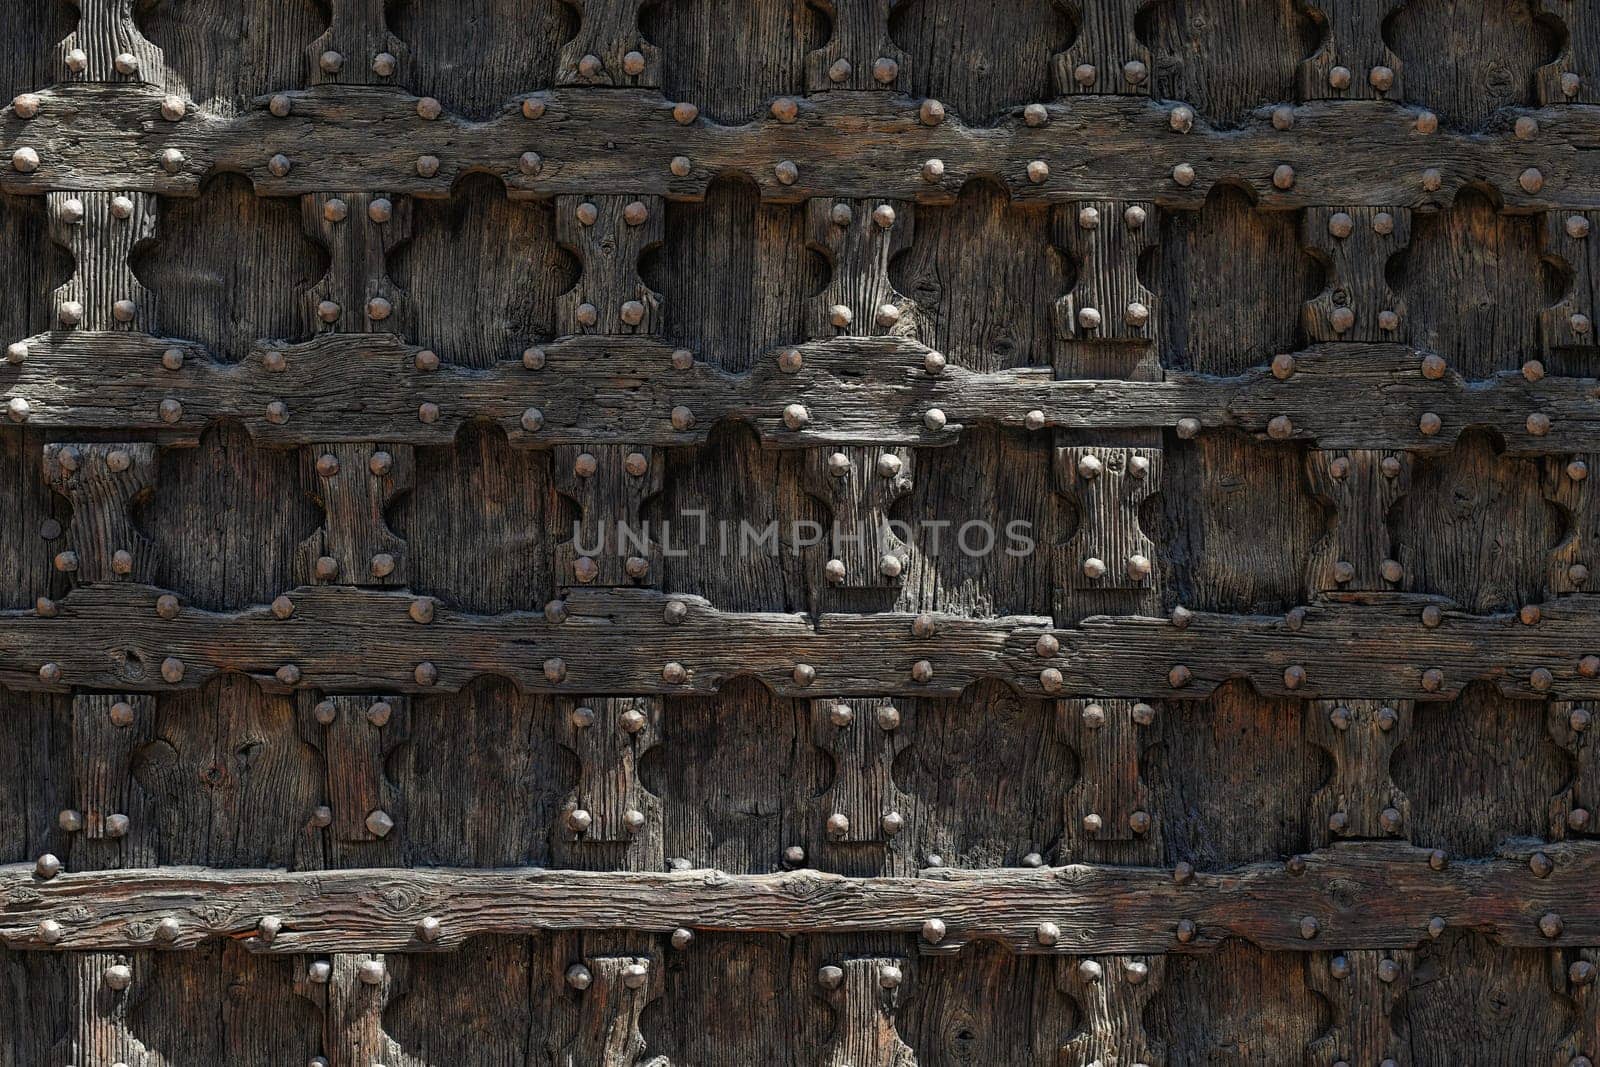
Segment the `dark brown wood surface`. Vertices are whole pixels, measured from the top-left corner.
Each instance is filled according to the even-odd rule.
[[[1572,0],[21,0],[0,13],[0,566],[0,1067],[795,1065],[839,1067],[1540,1064],[1583,1067],[1600,1058],[1600,748],[1600,494],[1600,155],[1600,16]],[[1001,546],[971,552],[962,537],[987,524]]]

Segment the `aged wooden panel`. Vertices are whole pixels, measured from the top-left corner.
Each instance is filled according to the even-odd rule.
[[[1596,705],[1600,700],[1597,289],[1600,266],[1600,18],[1577,0],[17,0],[0,15],[0,231],[0,801],[0,1066],[183,1067],[194,1064],[894,1067],[1530,1063],[1583,1067],[1600,1056]]]

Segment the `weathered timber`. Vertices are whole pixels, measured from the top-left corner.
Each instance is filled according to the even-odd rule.
[[[0,400],[20,402],[1,423],[58,431],[145,431],[174,443],[193,442],[213,421],[236,417],[261,444],[278,447],[329,442],[449,443],[469,420],[495,421],[515,447],[602,444],[660,446],[703,444],[720,422],[746,422],[769,448],[798,448],[851,443],[936,447],[953,444],[968,426],[988,424],[1021,429],[1107,430],[1176,428],[1182,436],[1222,427],[1328,449],[1448,450],[1473,430],[1493,431],[1513,456],[1600,451],[1600,379],[1501,373],[1473,382],[1419,349],[1397,344],[1329,344],[1278,357],[1273,365],[1226,377],[1169,370],[1157,381],[1057,379],[1046,366],[981,373],[962,368],[966,352],[943,353],[950,365],[929,361],[929,348],[904,337],[844,337],[796,344],[768,352],[743,376],[717,369],[711,353],[694,353],[645,337],[567,337],[538,348],[539,357],[476,369],[430,360],[432,354],[388,335],[329,336],[298,344],[262,341],[241,364],[217,363],[194,343],[112,332],[29,337],[21,363],[0,363]],[[162,364],[167,352],[183,357],[176,371]]]
[[[966,124],[956,114],[925,122],[921,101],[892,93],[827,93],[799,100],[793,123],[767,117],[733,128],[690,116],[656,92],[556,90],[518,97],[486,121],[419,116],[417,96],[383,89],[338,86],[280,94],[289,111],[281,118],[262,107],[233,119],[196,110],[177,123],[154,122],[162,97],[135,89],[89,85],[41,90],[37,117],[22,121],[7,107],[0,139],[4,153],[29,148],[40,157],[36,170],[0,172],[0,189],[11,193],[108,188],[193,196],[207,176],[219,169],[243,171],[260,195],[289,196],[335,189],[444,197],[463,175],[482,170],[502,178],[512,194],[544,196],[622,191],[698,201],[713,178],[736,171],[755,181],[765,199],[789,202],[823,196],[951,202],[971,177],[996,175],[1015,199],[1054,202],[1115,198],[1152,201],[1165,208],[1197,208],[1219,182],[1245,186],[1269,209],[1331,204],[1427,208],[1448,203],[1464,185],[1488,184],[1511,210],[1600,207],[1600,163],[1581,149],[1600,135],[1600,109],[1586,105],[1509,111],[1539,123],[1539,138],[1519,141],[1508,129],[1479,135],[1442,131],[1421,109],[1382,102],[1316,102],[1292,106],[1293,126],[1274,128],[1271,108],[1260,108],[1238,130],[1175,122],[1171,105],[1138,97],[1086,96],[1043,104],[1049,121],[1030,127],[1018,114],[992,126]],[[1296,180],[1284,189],[1272,180],[1279,167],[1292,167]],[[1342,149],[1352,139],[1365,147],[1358,156]]]
[[[820,1062],[826,1067],[916,1067],[917,1060],[913,1049],[903,1041],[897,1027],[896,1017],[906,995],[904,971],[907,961],[904,957],[848,958],[838,965],[824,966],[819,973],[819,981],[836,1014],[835,1028]]]
[[[150,949],[159,918],[177,918],[173,948],[191,948],[212,937],[234,938],[257,952],[417,952],[458,948],[471,937],[568,930],[780,932],[790,934],[879,932],[922,935],[929,918],[945,924],[937,941],[919,935],[920,952],[949,953],[976,939],[993,939],[1018,952],[1078,955],[1209,953],[1234,936],[1275,951],[1407,948],[1430,940],[1430,922],[1479,931],[1513,947],[1542,948],[1593,945],[1600,936],[1600,845],[1509,840],[1492,859],[1443,861],[1437,851],[1389,842],[1349,843],[1295,857],[1291,862],[1250,864],[1174,880],[1172,869],[1105,866],[979,870],[929,869],[911,878],[850,878],[807,870],[771,875],[731,875],[719,871],[601,872],[545,870],[376,869],[302,872],[173,867],[36,876],[31,865],[0,868],[7,908],[0,915],[0,938],[9,948],[100,951]],[[438,920],[437,939],[421,940],[416,924],[430,915]],[[59,940],[47,941],[38,927],[49,919],[60,923]],[[1554,866],[1544,878],[1529,869],[1536,852]],[[275,918],[270,939],[260,933],[263,917]],[[1561,925],[1538,921],[1554,911]]]
[[[1331,1027],[1307,1048],[1307,1062],[1322,1067],[1334,1067],[1341,1063],[1412,1064],[1410,1034],[1403,1015],[1396,1015],[1414,970],[1414,953],[1406,951],[1383,952],[1366,950],[1307,957],[1307,984],[1327,1001],[1331,1009]]]
[[[1080,1009],[1080,1027],[1064,1047],[1065,1062],[1086,1067],[1099,1063],[1159,1064],[1165,1061],[1154,1050],[1143,1021],[1146,1009],[1158,992],[1166,968],[1163,957],[1113,956],[1075,958],[1058,961],[1058,986],[1076,1001]]]
[[[526,692],[601,693],[710,693],[738,676],[755,676],[777,692],[813,695],[955,694],[980,677],[1006,673],[1017,634],[1049,625],[1047,618],[1013,617],[983,620],[928,614],[925,627],[912,614],[822,615],[720,612],[701,597],[664,595],[647,589],[575,588],[544,611],[485,617],[456,613],[428,596],[331,586],[289,589],[272,605],[218,614],[184,606],[168,619],[159,588],[119,584],[81,588],[46,607],[46,612],[0,613],[0,681],[28,687],[192,688],[225,671],[250,673],[277,692],[295,685],[345,693],[454,691],[488,674],[505,675]]]
[[[285,591],[273,604],[224,613],[193,609],[159,588],[125,583],[85,587],[29,610],[0,613],[0,684],[61,692],[72,686],[159,691],[191,689],[227,671],[253,674],[271,691],[302,687],[348,692],[457,690],[486,675],[504,675],[525,692],[652,694],[710,693],[737,677],[751,676],[784,695],[954,695],[981,678],[1001,679],[1028,696],[1201,699],[1232,678],[1246,678],[1261,694],[1305,697],[1448,700],[1473,681],[1489,681],[1513,697],[1579,699],[1600,697],[1600,597],[1580,593],[1537,605],[1540,622],[1528,627],[1515,614],[1481,615],[1461,611],[1443,598],[1408,594],[1376,595],[1367,603],[1320,602],[1276,616],[1183,612],[1172,620],[1137,616],[1093,616],[1068,629],[1052,629],[1045,618],[1020,616],[979,619],[934,613],[824,614],[727,612],[701,598],[642,589],[574,589],[544,610],[480,616],[452,611],[428,596],[344,587],[302,587]]]

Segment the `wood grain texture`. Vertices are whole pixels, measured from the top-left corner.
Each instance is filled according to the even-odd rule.
[[[741,676],[754,677],[777,693],[954,695],[983,677],[1005,681],[1026,695],[1201,699],[1231,678],[1246,678],[1260,693],[1315,697],[1451,699],[1470,683],[1487,680],[1509,696],[1581,699],[1600,694],[1593,662],[1593,597],[1584,593],[1537,605],[1543,621],[1535,629],[1511,615],[1472,615],[1437,597],[1394,594],[1364,603],[1312,604],[1281,617],[1190,612],[1175,621],[1139,616],[1093,616],[1068,629],[1051,629],[1045,618],[1022,616],[974,619],[948,614],[819,615],[723,612],[701,598],[636,589],[575,589],[543,614],[468,615],[409,594],[340,587],[297,587],[281,593],[291,611],[260,606],[224,614],[181,605],[172,619],[158,613],[159,588],[124,583],[80,588],[39,610],[0,613],[0,680],[16,688],[62,691],[71,684],[158,692],[192,689],[227,671],[247,672],[278,691],[305,686],[341,691],[454,691],[487,674],[504,674],[524,692],[708,693]],[[542,656],[531,663],[512,652],[532,640]],[[349,656],[351,627],[366,634]]]
[[[1595,1054],[1592,704],[1600,698],[1588,457],[1600,455],[1591,232],[1600,216],[1600,116],[1588,77],[1596,21],[1565,0],[459,0],[38,0],[1,11],[0,206],[0,485],[0,864],[0,1067],[185,1067],[190,1064],[848,1066],[1573,1063]],[[1156,460],[1135,492],[1099,493],[1133,459]],[[650,532],[635,544],[592,547],[616,518]]]
[[[1446,123],[1461,128],[1482,128],[1491,124],[1498,109],[1541,100],[1535,85],[1549,86],[1543,65],[1557,55],[1562,38],[1559,29],[1543,16],[1548,5],[1539,0],[1515,0],[1509,3],[1474,3],[1466,8],[1439,0],[1426,0],[1402,6],[1388,23],[1384,34],[1405,64],[1404,98],[1427,102]],[[1569,103],[1573,98],[1563,94],[1543,98],[1552,103]]]
[[[44,90],[37,118],[13,124],[8,146],[30,148],[40,156],[36,170],[0,172],[0,188],[7,192],[116,189],[188,196],[219,169],[244,173],[264,195],[285,196],[334,189],[442,196],[464,175],[480,171],[499,176],[516,195],[585,195],[606,187],[693,201],[720,175],[740,173],[756,183],[766,199],[793,203],[812,196],[881,197],[947,204],[974,177],[996,178],[1019,200],[1058,202],[1114,197],[1153,201],[1164,208],[1197,207],[1217,184],[1239,185],[1273,209],[1326,203],[1415,207],[1447,203],[1463,188],[1485,184],[1511,210],[1600,207],[1596,162],[1569,148],[1592,140],[1600,114],[1585,106],[1524,113],[1540,122],[1540,137],[1526,142],[1508,134],[1420,133],[1418,109],[1328,100],[1297,105],[1290,129],[1277,130],[1263,108],[1238,130],[1174,130],[1169,107],[1138,96],[1097,96],[1045,106],[1049,121],[1036,128],[1015,117],[992,126],[970,125],[955,116],[924,124],[918,101],[886,93],[828,93],[801,100],[791,124],[770,119],[723,127],[704,117],[680,125],[670,102],[650,90],[558,90],[526,95],[532,120],[515,99],[482,123],[449,113],[432,120],[417,115],[418,98],[405,93],[340,87],[288,93],[289,113],[280,118],[263,108],[231,119],[200,112],[157,128],[141,121],[160,101],[128,90],[83,84]],[[1359,158],[1329,158],[1329,145],[1358,136],[1367,149]],[[1291,166],[1299,177],[1287,190],[1272,182],[1277,166]],[[524,168],[529,137],[537,137],[542,167]],[[1057,161],[1055,176],[1029,177],[1030,163]],[[927,181],[924,163],[941,159],[943,176]],[[280,176],[270,166],[276,154],[294,164]],[[670,169],[677,156],[691,161],[685,176]],[[1183,163],[1194,169],[1192,180],[1174,175]],[[631,144],[626,154],[606,149],[620,140]],[[838,150],[856,144],[871,160]],[[1530,167],[1543,179],[1524,189]],[[404,147],[369,152],[371,142]]]
[[[1166,0],[1145,9],[1154,58],[1154,92],[1159,98],[1185,101],[1219,127],[1242,122],[1256,106],[1273,101],[1296,100],[1299,61],[1316,51],[1319,33],[1305,6],[1294,0]]]
[[[1069,4],[1056,0],[1005,0],[983,5],[955,5],[929,0],[905,0],[891,4],[888,27],[892,43],[904,51],[885,49],[883,54],[900,60],[898,78],[886,84],[917,96],[937,99],[975,126],[996,119],[1003,110],[1054,96],[1053,56],[1071,46],[1078,21]],[[879,84],[871,61],[857,63],[858,74],[846,84],[854,88],[876,88]]]
[[[213,362],[193,346],[134,335],[101,333],[29,338],[24,360],[0,368],[11,424],[70,431],[153,431],[172,442],[189,443],[215,420],[236,419],[264,446],[330,442],[446,443],[470,421],[493,420],[519,447],[570,444],[688,445],[702,442],[719,421],[749,422],[769,447],[796,448],[849,443],[949,445],[971,424],[1078,430],[1189,427],[1184,434],[1225,427],[1326,448],[1389,448],[1424,453],[1448,450],[1477,429],[1492,431],[1518,456],[1600,450],[1600,424],[1591,402],[1594,378],[1528,376],[1505,371],[1477,381],[1448,365],[1436,373],[1426,351],[1399,345],[1330,345],[1288,354],[1288,377],[1260,367],[1226,378],[1175,371],[1160,381],[1058,380],[1045,368],[986,373],[957,366],[928,368],[928,348],[911,339],[844,337],[795,345],[767,354],[751,373],[735,377],[714,368],[714,359],[673,360],[679,350],[649,338],[568,338],[539,348],[543,361],[500,361],[489,375],[448,365],[418,367],[418,349],[386,335],[329,335],[303,344],[263,343],[240,365]],[[168,351],[184,354],[180,369],[150,372]],[[105,382],[114,369],[119,387],[108,393]],[[812,397],[798,416],[789,406]]]
[[[192,947],[213,936],[235,937],[258,952],[414,952],[455,947],[474,934],[584,929],[666,933],[679,926],[707,930],[807,933],[897,932],[909,939],[928,918],[940,918],[947,930],[936,945],[919,937],[921,952],[951,952],[973,938],[993,938],[1019,952],[1123,954],[1210,952],[1232,936],[1278,951],[1407,948],[1427,939],[1430,919],[1491,934],[1509,947],[1534,948],[1592,945],[1599,922],[1593,907],[1595,846],[1567,842],[1539,848],[1555,862],[1548,878],[1534,878],[1527,866],[1537,843],[1522,841],[1492,859],[1430,866],[1431,850],[1389,843],[1353,843],[1301,856],[1294,865],[1259,864],[1199,875],[1181,885],[1163,868],[1084,867],[975,871],[933,868],[916,878],[854,879],[812,871],[748,876],[693,869],[671,873],[432,869],[295,872],[177,868],[62,874],[44,882],[28,868],[6,868],[3,878],[12,903],[0,924],[0,936],[10,948],[108,951],[146,948],[154,917],[176,915],[180,931],[173,947]],[[440,938],[426,944],[416,937],[415,924],[428,914],[440,918]],[[1541,931],[1536,918],[1559,910],[1565,926],[1553,938]],[[36,926],[50,917],[61,922],[61,940],[47,945]],[[1036,935],[1042,922],[1055,922],[1062,931],[1055,945],[1042,944]],[[283,920],[270,942],[256,928],[264,914]],[[1177,921],[1187,916],[1197,927],[1190,941],[1174,938]]]
[[[44,483],[71,503],[72,515],[61,550],[52,561],[57,570],[69,573],[77,582],[88,583],[122,580],[151,581],[156,571],[153,546],[132,521],[133,512],[153,493],[157,470],[157,449],[148,443],[110,444],[47,444],[42,461]]]
[[[813,3],[746,3],[739,0],[668,0],[642,8],[641,25],[647,38],[662,49],[661,87],[668,100],[693,102],[706,115],[727,125],[746,121],[764,111],[775,97],[803,95],[807,90],[837,87],[825,70],[843,56],[840,43],[828,39],[828,16]],[[867,54],[874,41],[865,41],[848,58],[851,70],[841,88],[872,88],[872,66],[877,53]],[[845,17],[839,31],[848,33],[852,8],[875,6],[871,0],[867,4],[843,3]],[[833,55],[824,62],[812,54],[826,46]],[[739,41],[739,47],[727,48],[728,41]]]
[[[157,0],[139,5],[138,24],[164,55],[166,89],[210,112],[232,116],[251,109],[260,95],[307,83],[307,49],[327,28],[326,12],[313,0]],[[45,84],[53,79],[36,78],[25,89]]]

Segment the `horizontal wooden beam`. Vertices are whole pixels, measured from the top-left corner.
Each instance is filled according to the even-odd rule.
[[[25,611],[0,612],[0,683],[19,688],[163,691],[193,688],[226,671],[250,673],[270,688],[357,692],[455,691],[491,674],[508,678],[523,691],[583,694],[713,693],[734,677],[755,677],[782,696],[954,695],[982,678],[999,679],[1030,696],[1201,699],[1229,679],[1244,678],[1263,694],[1306,697],[1445,700],[1473,681],[1490,681],[1512,697],[1575,699],[1600,698],[1600,595],[1568,595],[1541,605],[1536,626],[1513,615],[1470,615],[1433,596],[1369,593],[1367,602],[1323,601],[1276,617],[1177,612],[1172,619],[1102,615],[1059,630],[1040,617],[969,618],[930,614],[796,614],[723,612],[701,598],[639,589],[576,588],[542,612],[466,615],[407,592],[327,586],[292,589],[268,605],[220,614],[189,607],[164,590],[130,583],[79,586],[66,597]]]
[[[24,167],[0,173],[0,190],[15,193],[100,189],[190,195],[216,170],[242,171],[263,195],[362,190],[444,197],[458,178],[475,171],[498,175],[513,193],[542,196],[612,191],[699,199],[712,179],[734,171],[751,177],[768,200],[834,196],[950,201],[969,178],[996,177],[1019,199],[1053,201],[1116,196],[1193,209],[1218,182],[1246,185],[1268,209],[1323,204],[1423,207],[1445,204],[1467,184],[1487,184],[1509,209],[1600,207],[1600,163],[1586,150],[1600,132],[1600,108],[1578,104],[1546,109],[1507,109],[1491,134],[1446,132],[1426,110],[1373,101],[1316,102],[1260,108],[1238,129],[1214,130],[1188,108],[1141,97],[1081,96],[1044,104],[1044,123],[1029,126],[1019,105],[996,125],[969,125],[952,112],[888,92],[830,92],[794,101],[793,121],[767,117],[731,128],[699,117],[691,102],[668,100],[652,89],[572,89],[526,94],[481,123],[450,114],[423,119],[415,96],[387,89],[332,85],[281,94],[234,118],[192,109],[178,122],[161,121],[162,96],[140,85],[84,85],[40,91],[36,117],[24,120],[6,108],[3,150],[32,152]],[[1535,120],[1537,135],[1518,140],[1512,119]]]
[[[447,444],[468,420],[493,420],[519,447],[613,443],[669,446],[701,443],[720,422],[750,424],[769,448],[868,443],[929,447],[953,444],[970,425],[1087,430],[1176,427],[1181,433],[1223,428],[1328,448],[1447,450],[1470,429],[1491,429],[1514,454],[1600,452],[1600,379],[1526,376],[1511,372],[1472,382],[1421,350],[1398,344],[1328,344],[1280,357],[1275,364],[1225,378],[1171,370],[1159,381],[1056,380],[1048,366],[982,374],[961,368],[961,352],[929,364],[930,349],[906,337],[842,337],[773,350],[742,375],[722,372],[690,353],[649,337],[569,336],[483,370],[442,362],[389,334],[329,335],[304,343],[261,342],[241,363],[220,363],[191,343],[117,332],[74,332],[30,338],[20,363],[0,363],[0,406],[21,399],[9,422],[48,430],[147,433],[175,442],[194,441],[207,425],[224,418],[239,419],[259,443],[272,446],[372,440],[423,445]],[[174,349],[184,356],[176,370],[164,367],[162,355]]]
[[[294,872],[173,867],[37,876],[31,867],[0,868],[0,940],[13,949],[100,950],[192,947],[212,937],[236,938],[260,953],[405,952],[451,949],[478,935],[515,936],[550,930],[712,931],[817,934],[943,931],[918,937],[925,952],[952,951],[973,940],[995,940],[1018,952],[1073,954],[1208,953],[1228,938],[1242,938],[1269,950],[1310,951],[1411,947],[1451,927],[1472,929],[1516,948],[1600,944],[1600,844],[1509,842],[1495,858],[1462,862],[1407,844],[1365,842],[1339,845],[1282,863],[1260,863],[1216,872],[1104,866],[966,871],[933,868],[914,878],[853,878],[810,871],[741,876],[710,870],[655,873],[548,870],[369,869]]]

